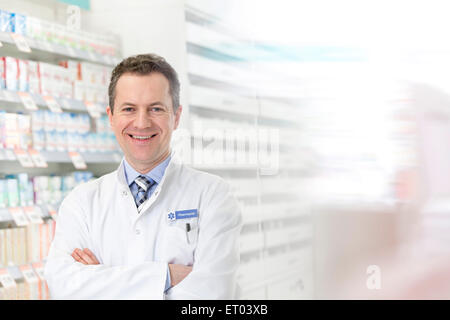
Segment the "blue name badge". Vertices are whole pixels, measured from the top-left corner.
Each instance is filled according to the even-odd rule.
[[[185,210],[175,211],[175,218],[178,219],[185,219],[198,217],[198,213],[197,209],[187,209],[189,210]]]

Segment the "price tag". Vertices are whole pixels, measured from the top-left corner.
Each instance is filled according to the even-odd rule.
[[[17,226],[25,226],[29,224],[29,222],[24,213],[21,207],[13,207],[8,209],[13,219]]]
[[[29,265],[22,265],[20,266],[19,267],[20,271],[21,271],[26,282],[30,283],[34,283],[39,281],[39,279],[37,275]]]
[[[17,159],[23,167],[27,168],[34,167],[34,164],[29,155],[25,150],[21,149],[14,149],[14,152],[17,158]]]
[[[34,149],[30,149],[29,152],[29,154],[35,166],[35,167],[42,168],[47,168],[48,166],[48,165],[44,157],[39,151]]]
[[[38,108],[35,102],[29,93],[25,92],[18,92],[19,97],[21,100],[26,109],[33,111],[38,110]]]
[[[4,269],[0,269],[0,282],[5,289],[14,288],[16,287],[16,283],[12,276],[10,274],[7,269],[3,268]]]
[[[76,152],[69,152],[69,155],[75,168],[78,169],[86,169],[87,167],[87,166],[83,158],[80,153]]]
[[[100,117],[100,113],[97,105],[89,101],[84,101],[86,107],[89,114],[92,118],[98,118]]]
[[[15,43],[19,51],[25,52],[27,53],[31,53],[31,49],[26,39],[20,34],[12,33],[10,34],[12,39]]]
[[[28,207],[24,207],[23,209],[30,222],[34,224],[39,224],[43,223],[43,221],[40,208],[39,207],[29,206]]]
[[[53,112],[58,112],[58,113],[62,112],[61,106],[58,103],[52,96],[44,96],[43,98],[45,101],[49,109]]]

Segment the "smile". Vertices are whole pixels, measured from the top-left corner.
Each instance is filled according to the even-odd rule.
[[[149,140],[150,139],[156,136],[158,134],[148,135],[149,136],[134,135],[128,134],[131,138],[141,141]]]

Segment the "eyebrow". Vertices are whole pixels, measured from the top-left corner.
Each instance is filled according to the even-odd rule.
[[[159,101],[155,101],[157,102],[154,102],[148,105],[148,107],[151,107],[156,105],[160,105],[166,107],[168,107],[165,104]],[[121,107],[126,106],[132,106],[136,107],[137,105],[137,104],[130,102],[125,102],[121,104]]]

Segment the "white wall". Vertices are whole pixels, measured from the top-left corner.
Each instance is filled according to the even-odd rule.
[[[182,126],[186,126],[188,119],[188,88],[187,69],[186,36],[184,13],[184,0],[130,0],[126,1],[120,0],[91,0],[91,9],[82,18],[82,29],[97,30],[101,32],[110,32],[120,36],[122,43],[122,56],[126,57],[131,55],[143,53],[155,53],[162,56],[177,70],[181,84],[181,103],[183,107]]]

